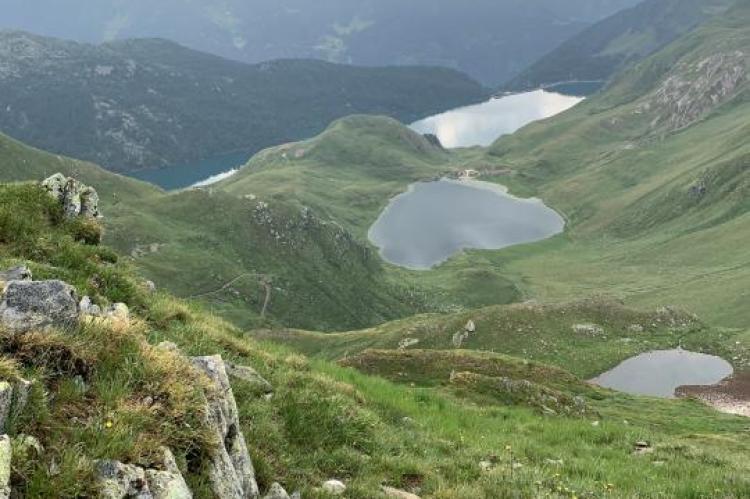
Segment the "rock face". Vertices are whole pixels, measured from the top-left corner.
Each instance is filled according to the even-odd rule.
[[[81,217],[96,218],[100,216],[99,209],[99,197],[97,192],[94,188],[87,186],[72,178],[66,177],[59,172],[46,179],[41,184],[53,198],[57,200],[62,204],[65,215],[69,218]]]
[[[217,439],[222,444],[217,447],[211,457],[211,468],[209,473],[214,493],[224,499],[238,499],[257,498],[259,493],[254,470],[240,426],[237,407],[227,373],[226,366],[221,356],[196,357],[192,358],[193,364],[207,375],[215,386],[218,396],[208,396],[207,409],[208,425],[216,433]]]
[[[0,438],[0,499],[9,499],[11,491],[10,487],[11,465],[11,453],[12,455],[11,441],[8,435],[2,435]]]
[[[62,281],[53,280],[36,282],[22,281],[12,281],[7,284],[0,305],[0,326],[11,332],[16,334],[49,327],[65,327],[77,323],[79,312],[79,304],[75,289]]]

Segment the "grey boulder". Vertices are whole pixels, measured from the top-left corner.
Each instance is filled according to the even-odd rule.
[[[95,463],[100,497],[104,499],[153,499],[153,496],[149,488],[144,469],[137,466],[122,463],[118,461],[110,460],[100,460]]]
[[[9,269],[5,271],[0,271],[0,288],[4,287],[7,282],[14,281],[32,281],[32,274],[28,267],[24,266],[18,266]]]
[[[278,482],[274,482],[263,499],[290,499],[290,497],[286,491]]]
[[[237,365],[227,362],[226,365],[226,370],[229,375],[242,381],[250,385],[257,393],[265,395],[273,392],[273,386],[254,369],[252,367]]]
[[[35,282],[25,281],[12,281],[7,284],[5,291],[0,302],[0,325],[12,333],[23,333],[37,329],[44,329],[50,327],[68,327],[77,324],[79,312],[79,304],[75,288],[61,281],[52,280]]]

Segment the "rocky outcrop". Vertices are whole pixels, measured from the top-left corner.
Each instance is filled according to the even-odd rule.
[[[0,325],[9,332],[17,334],[50,327],[66,327],[76,324],[79,316],[79,303],[75,289],[62,281],[52,280],[35,282],[25,281],[11,281],[6,284],[0,303]]]
[[[109,460],[102,460],[95,463],[95,467],[98,481],[99,495],[102,499],[151,499],[153,498],[147,482],[144,469],[137,466],[122,463],[117,461]]]
[[[71,218],[79,217],[94,218],[100,217],[99,206],[99,197],[97,191],[93,188],[85,185],[73,178],[66,177],[60,173],[57,173],[44,180],[41,185],[54,199],[61,203],[66,217]]]
[[[163,448],[164,470],[147,469],[113,460],[100,460],[95,463],[100,497],[107,499],[192,499],[192,494],[177,466],[174,457],[169,449]]]
[[[254,470],[240,426],[237,406],[229,380],[226,366],[220,355],[196,357],[191,359],[194,365],[207,375],[214,385],[215,393],[207,395],[207,425],[216,435],[217,440],[220,444],[213,450],[209,473],[214,493],[219,497],[227,499],[238,499],[257,498],[259,493]]]

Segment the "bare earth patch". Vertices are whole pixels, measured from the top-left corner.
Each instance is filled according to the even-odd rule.
[[[722,412],[750,417],[750,371],[735,374],[716,385],[710,386],[683,386],[678,388],[676,392],[678,396],[685,397],[694,397],[704,402]]]

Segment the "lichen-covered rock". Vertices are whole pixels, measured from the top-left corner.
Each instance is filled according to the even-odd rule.
[[[159,470],[149,469],[145,471],[146,479],[151,493],[155,499],[192,499],[192,494],[179,469],[172,453],[168,448],[162,448],[164,466],[165,470]]]
[[[67,178],[60,173],[57,173],[44,180],[41,184],[44,189],[55,199],[62,202],[64,195],[65,187],[67,182]]]
[[[100,307],[92,302],[91,298],[85,295],[81,300],[79,304],[79,308],[81,316],[99,317],[103,314]]]
[[[120,462],[111,460],[99,460],[95,464],[99,489],[99,497],[106,499],[154,499],[150,490],[146,479],[145,472],[142,468],[132,465],[124,464]]]
[[[251,385],[256,392],[262,394],[268,394],[273,392],[273,386],[254,369],[252,367],[236,365],[231,363],[226,363],[226,369],[228,374],[233,377],[241,380]]]
[[[10,484],[11,470],[11,464],[12,450],[11,441],[8,435],[2,435],[0,438],[0,499],[9,499],[11,492]]]
[[[0,303],[0,326],[13,333],[22,333],[37,329],[43,329],[49,327],[69,327],[77,322],[79,314],[79,304],[75,288],[61,281],[53,280],[36,282],[22,281],[11,281],[6,287]]]
[[[386,486],[382,487],[383,494],[387,497],[395,499],[420,499],[420,497],[416,495],[402,490]]]
[[[90,218],[96,218],[100,216],[99,209],[99,198],[98,194],[94,188],[87,186],[72,178],[66,177],[59,172],[46,179],[41,183],[42,187],[55,199],[62,204],[65,215],[69,218],[74,218],[80,216]]]
[[[32,274],[28,267],[24,266],[18,266],[9,269],[5,271],[0,271],[0,290],[2,290],[9,282],[14,281],[32,281]]]
[[[329,480],[322,484],[322,490],[331,495],[336,495],[336,496],[345,494],[346,489],[346,485],[342,482],[338,480]]]
[[[221,356],[195,357],[191,359],[194,365],[207,375],[216,388],[215,393],[208,396],[207,407],[208,426],[216,433],[217,439],[221,444],[214,451],[211,457],[211,468],[209,473],[214,493],[220,497],[228,499],[238,499],[257,498],[259,493],[254,470],[240,426],[237,407],[227,373],[227,369]]]
[[[274,482],[263,499],[290,499],[290,497],[286,491],[278,482]]]
[[[13,387],[8,381],[0,381],[0,432],[4,431],[9,416],[13,405]]]

